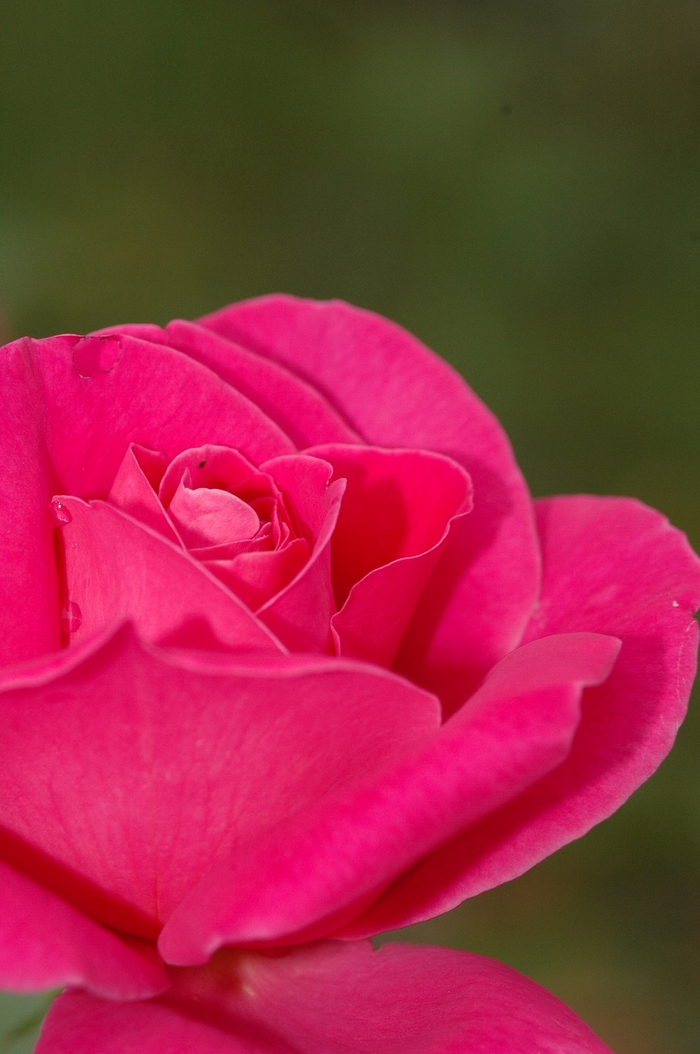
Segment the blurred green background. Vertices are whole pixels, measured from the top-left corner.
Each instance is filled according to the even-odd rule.
[[[0,0],[0,329],[2,337],[89,329],[114,323],[196,316],[236,299],[274,290],[351,300],[401,321],[457,367],[504,422],[535,494],[583,491],[633,494],[661,508],[700,546],[700,4],[695,0],[414,0],[100,0]],[[618,1054],[696,1054],[700,1042],[700,715],[683,727],[676,750],[657,776],[610,821],[518,880],[412,931],[412,939],[451,944],[502,959],[549,987],[584,1017]],[[0,1005],[1,1052],[31,1051],[43,1000],[6,997]]]

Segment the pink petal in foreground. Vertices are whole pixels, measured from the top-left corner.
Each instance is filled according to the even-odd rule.
[[[422,599],[397,661],[397,669],[436,693],[454,710],[490,667],[519,643],[539,589],[539,553],[528,491],[501,426],[456,372],[401,327],[372,313],[338,301],[319,302],[275,295],[238,303],[199,320],[200,325],[278,362],[316,387],[367,442],[381,446],[426,449],[446,454],[466,467],[474,483],[475,509],[456,529]]]
[[[59,611],[49,503],[50,495],[50,468],[46,445],[41,384],[32,360],[28,341],[21,340],[0,349],[0,560],[2,568],[2,603],[0,607],[0,664],[16,662],[47,652],[59,646]]]
[[[205,873],[230,854],[243,857],[265,833],[339,789],[365,779],[397,752],[405,752],[434,735],[440,723],[436,699],[385,670],[320,656],[285,657],[272,654],[182,653],[149,648],[127,627],[88,646],[65,649],[45,667],[40,663],[6,673],[0,696],[0,855],[107,925],[149,938]]]
[[[0,862],[0,987],[17,992],[29,992],[65,986],[85,987],[97,996],[122,1000],[145,998],[158,994],[168,988],[168,978],[154,953],[147,958],[55,895],[5,864]]]
[[[608,1054],[612,1053],[574,1013],[544,989],[499,962],[455,950],[391,943],[374,952],[368,943],[347,944],[324,942],[303,947],[281,957],[231,952],[221,953],[208,968],[190,971],[172,971],[173,989],[161,998],[135,1004],[112,1004],[83,993],[67,993],[54,1002],[42,1030],[36,1054],[207,1054],[350,1054]]]
[[[685,711],[695,671],[698,628],[692,616],[700,601],[700,562],[681,533],[671,527],[662,515],[634,500],[583,496],[548,499],[536,503],[544,556],[544,581],[541,601],[527,636],[547,640],[546,634],[589,631],[613,634],[622,640],[620,656],[608,681],[584,692],[581,723],[566,762],[517,799],[437,850],[413,871],[397,881],[351,930],[356,937],[439,915],[467,898],[519,875],[611,814],[657,767],[670,748]]]
[[[178,545],[114,507],[102,501],[87,503],[77,498],[67,496],[59,498],[64,512],[70,519],[61,529],[66,588],[66,609],[74,615],[68,625],[72,640],[83,640],[125,619],[132,619],[140,634],[152,642],[175,641],[184,646],[201,647],[213,644],[232,649],[261,649],[273,652],[285,651],[283,647],[242,601]]]
[[[502,660],[467,706],[406,757],[379,768],[358,786],[337,791],[249,845],[245,854],[232,855],[211,871],[177,908],[161,932],[159,947],[165,961],[179,965],[201,965],[220,946],[293,943],[334,932],[359,915],[399,873],[458,832],[515,797],[565,759],[579,719],[579,702],[583,685],[599,683],[607,677],[620,645],[616,639],[592,634],[574,634],[537,641]]]

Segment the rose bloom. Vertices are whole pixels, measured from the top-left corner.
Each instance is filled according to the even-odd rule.
[[[457,951],[389,943],[374,953],[368,937],[440,914],[467,898],[517,876],[610,814],[651,774],[670,748],[684,713],[695,668],[700,565],[683,536],[660,515],[632,499],[574,496],[532,502],[500,425],[455,372],[400,327],[349,305],[272,296],[230,306],[195,323],[120,326],[85,337],[24,338],[2,349],[0,386],[2,619],[0,686],[0,985],[20,992],[65,986],[41,1030],[39,1054],[348,1054],[600,1054],[607,1049],[575,1015],[541,988],[497,962]]]

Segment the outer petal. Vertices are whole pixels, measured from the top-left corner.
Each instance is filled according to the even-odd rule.
[[[200,324],[286,366],[320,390],[367,442],[384,446],[420,448],[444,453],[461,463],[473,477],[475,509],[460,525],[431,578],[396,665],[412,679],[438,692],[453,710],[494,663],[519,643],[538,591],[539,557],[529,496],[506,437],[495,418],[450,367],[400,327],[376,315],[338,301],[323,303],[277,295],[235,304],[200,320]]]
[[[105,497],[131,442],[162,453],[168,461],[184,449],[207,443],[234,446],[254,462],[294,451],[293,443],[261,410],[202,365],[172,349],[127,335],[109,338],[119,349],[100,366],[99,356],[88,356],[89,342],[100,339],[62,336],[27,342],[45,391],[45,412],[49,452],[56,476],[54,492],[60,490],[83,497]]]
[[[154,954],[147,958],[46,889],[4,864],[0,862],[0,986],[17,992],[36,991],[69,985],[85,987],[96,995],[123,1000],[153,996],[165,990],[169,982],[162,967]]]
[[[256,405],[287,434],[299,448],[327,442],[357,442],[360,438],[316,389],[285,368],[196,323],[175,319],[164,329],[152,324],[130,324],[111,327],[98,331],[96,335],[131,335],[147,341],[175,348],[210,369]]]
[[[18,341],[0,349],[0,503],[0,564],[2,568],[2,590],[0,608],[0,665],[33,657],[59,646],[59,628],[56,575],[49,512],[49,461],[47,456],[41,384],[26,341]]]
[[[436,699],[384,670],[329,658],[165,652],[147,648],[126,628],[109,638],[66,650],[46,663],[4,672],[0,710],[0,856],[111,927],[152,938],[177,903],[208,870],[230,854],[247,856],[248,846],[297,812],[374,772],[391,756],[431,737],[440,724]]]
[[[608,681],[584,693],[582,722],[566,762],[515,801],[443,846],[412,872],[401,878],[350,932],[355,936],[406,924],[444,912],[467,897],[514,878],[612,813],[657,767],[670,748],[685,711],[695,671],[698,627],[691,616],[700,601],[700,563],[682,534],[671,527],[663,516],[633,500],[582,496],[550,499],[536,503],[544,556],[544,581],[541,603],[527,633],[531,639],[550,633],[589,630],[614,634],[623,640],[620,656]]]
[[[141,635],[155,642],[178,640],[183,645],[195,647],[212,643],[238,650],[260,649],[275,652],[284,651],[283,647],[242,601],[183,549],[155,531],[103,501],[89,503],[66,495],[60,499],[62,507],[72,519],[61,528],[67,588],[66,609],[76,613],[70,628],[72,641],[84,639],[125,619],[132,619]]]
[[[607,676],[620,644],[615,639],[591,634],[574,634],[538,641],[504,658],[465,708],[443,726],[440,733],[399,762],[384,766],[358,787],[343,791],[288,821],[243,853],[227,858],[202,880],[170,917],[158,941],[164,960],[179,965],[203,964],[221,944],[293,943],[327,934],[353,919],[401,872],[465,826],[504,804],[562,761],[568,751],[579,717],[579,700],[583,684],[598,683]]]
[[[68,993],[53,1003],[37,1048],[37,1054],[214,1054],[349,1054],[603,1054],[611,1052],[577,1016],[547,991],[499,962],[449,949],[387,944],[375,953],[366,943],[351,945],[328,942],[304,947],[281,958],[229,952],[203,971],[183,971],[166,997],[128,1006],[107,1003],[81,993]]]
[[[283,367],[232,342],[195,323],[177,320],[169,323],[163,335],[165,342],[204,364],[262,409],[265,414],[278,424],[300,449],[322,442],[358,442],[358,436],[316,389]]]

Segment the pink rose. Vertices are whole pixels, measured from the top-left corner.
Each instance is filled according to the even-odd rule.
[[[578,496],[532,502],[500,426],[453,371],[398,326],[359,309],[274,296],[231,306],[196,323],[115,327],[92,336],[18,340],[2,350],[2,648],[0,732],[0,985],[21,991],[68,985],[47,1018],[38,1047],[41,1054],[288,1052],[599,1054],[607,1049],[573,1014],[542,989],[497,963],[454,951],[388,944],[375,954],[364,937],[442,913],[466,898],[518,875],[613,812],[665,757],[683,716],[695,668],[700,565],[683,536],[655,512],[632,500]]]

